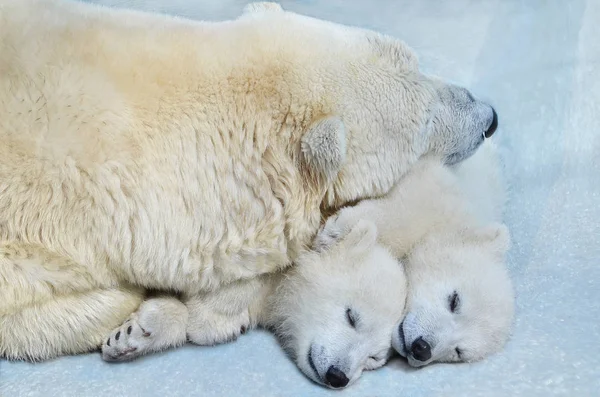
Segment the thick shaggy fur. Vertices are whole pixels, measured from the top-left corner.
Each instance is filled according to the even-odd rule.
[[[450,362],[479,360],[499,350],[505,343],[510,333],[514,311],[514,299],[512,285],[503,259],[511,241],[508,230],[500,221],[506,194],[496,150],[492,142],[487,142],[475,155],[452,170],[446,166],[435,156],[423,158],[415,166],[385,198],[364,201],[355,206],[342,209],[336,219],[337,225],[353,224],[358,219],[370,219],[378,226],[379,241],[405,262],[409,287],[406,318],[396,326],[393,340],[395,348],[414,366],[421,366],[437,361]],[[414,344],[420,338],[428,347],[424,350],[422,343]]]
[[[465,90],[420,74],[415,56],[402,42],[367,31],[337,25],[286,12],[273,5],[253,5],[237,20],[215,23],[196,22],[164,16],[110,9],[60,0],[0,0],[0,260],[0,355],[13,359],[40,360],[99,347],[104,331],[117,327],[143,299],[141,288],[175,291],[183,295],[191,323],[200,329],[188,330],[191,341],[213,344],[238,333],[247,316],[249,301],[256,277],[286,268],[310,241],[319,226],[322,212],[352,201],[385,194],[420,156],[435,152],[451,163],[473,154],[492,120],[492,107],[473,99]],[[223,310],[205,302],[219,302]]]
[[[403,315],[406,295],[406,279],[403,266],[388,250],[377,243],[377,232],[374,224],[362,219],[342,230],[335,226],[335,220],[330,220],[315,238],[314,249],[300,253],[294,266],[284,272],[262,276],[244,284],[243,289],[238,285],[226,286],[217,294],[199,295],[184,303],[173,297],[161,296],[146,300],[136,312],[107,338],[102,346],[103,358],[108,361],[127,361],[144,354],[182,345],[188,336],[197,343],[210,343],[214,331],[224,329],[223,324],[228,321],[230,327],[242,332],[257,325],[272,329],[303,373],[317,383],[334,388],[346,387],[358,379],[363,371],[375,369],[385,364],[392,352],[391,344],[393,328]],[[342,379],[331,378],[331,368],[342,374]],[[220,340],[230,340],[237,335],[223,334]]]

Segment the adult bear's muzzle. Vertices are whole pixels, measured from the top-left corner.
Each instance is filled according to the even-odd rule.
[[[493,107],[492,108],[493,115],[492,117],[492,121],[490,125],[484,134],[485,138],[489,138],[493,135],[496,130],[498,126],[498,118],[497,113]]]

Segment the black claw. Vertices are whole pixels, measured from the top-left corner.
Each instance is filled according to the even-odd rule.
[[[120,330],[115,336],[115,340],[119,340],[120,336]]]
[[[148,332],[138,324],[143,332],[143,336],[145,337],[149,337],[151,334],[152,333]]]
[[[127,330],[127,334],[130,335],[132,331],[132,326],[129,326]]]
[[[240,330],[241,334],[245,334],[247,329],[246,328],[245,326],[242,326]]]
[[[108,338],[107,341],[107,346],[110,346],[110,338]]]

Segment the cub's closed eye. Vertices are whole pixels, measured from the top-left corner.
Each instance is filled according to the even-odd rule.
[[[460,299],[458,293],[454,290],[453,294],[448,297],[449,306],[450,312],[454,313],[458,310],[460,303]]]
[[[352,328],[356,328],[356,326],[357,318],[352,310],[353,309],[348,308],[346,311],[346,318],[348,322],[348,323]]]
[[[456,346],[455,351],[459,359],[461,359],[462,351],[457,347]]]

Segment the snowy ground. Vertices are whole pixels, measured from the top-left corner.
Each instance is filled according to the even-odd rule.
[[[284,8],[330,20],[372,28],[402,38],[418,51],[424,69],[465,85],[495,105],[501,121],[496,139],[503,149],[512,188],[506,220],[511,228],[514,241],[509,260],[518,296],[517,318],[513,337],[503,353],[472,365],[436,365],[413,371],[397,358],[381,370],[365,373],[358,383],[341,393],[345,396],[503,396],[600,395],[600,12],[599,0],[378,0],[343,0],[309,1],[281,1]],[[108,365],[96,354],[68,357],[37,365],[0,361],[0,395],[5,396],[237,396],[286,396],[331,395],[335,394],[308,381],[283,353],[272,336],[265,332],[252,332],[232,344],[209,348],[189,346],[122,365]],[[101,3],[171,13],[199,19],[217,20],[237,16],[246,2],[231,0],[95,0]]]

